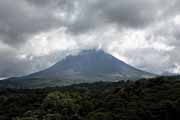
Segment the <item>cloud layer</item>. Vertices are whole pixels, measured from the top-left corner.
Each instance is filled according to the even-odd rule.
[[[177,0],[153,0],[149,1],[139,0],[92,0],[23,0],[16,1],[10,0],[0,0],[0,66],[1,64],[0,73],[0,77],[23,75],[43,69],[62,59],[69,54],[75,54],[84,49],[96,48],[100,48],[108,52],[130,64],[138,68],[155,73],[171,72],[180,73],[180,55],[177,54],[180,49],[180,28],[180,2]]]

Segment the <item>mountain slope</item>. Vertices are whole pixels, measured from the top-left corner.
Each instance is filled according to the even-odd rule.
[[[107,75],[118,75],[124,77],[133,78],[135,77],[140,78],[138,77],[152,76],[152,74],[139,70],[119,60],[111,55],[104,52],[100,50],[87,50],[89,51],[84,51],[77,56],[69,56],[65,59],[57,63],[53,66],[47,69],[30,75],[29,77],[40,77],[52,78],[67,77],[67,78],[71,76],[74,77],[78,76],[97,77],[99,74],[100,76]]]
[[[26,76],[18,78],[10,79],[9,79],[11,82],[18,81],[18,86],[20,82],[20,84],[23,84],[19,86],[25,86],[25,87],[29,85],[34,87],[40,87],[57,86],[68,85],[78,83],[90,82],[101,81],[115,81],[131,79],[138,79],[146,77],[153,77],[154,75],[150,73],[139,70],[119,60],[111,55],[104,52],[105,51],[97,50],[88,50],[80,53],[79,55],[75,56],[69,56],[67,57],[63,60],[57,63],[51,67],[45,70]]]

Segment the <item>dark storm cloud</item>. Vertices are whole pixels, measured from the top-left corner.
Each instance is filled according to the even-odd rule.
[[[32,4],[41,6],[49,4],[51,1],[54,2],[57,0],[26,0],[30,3],[32,3]]]
[[[39,32],[43,32],[52,29],[63,26],[67,27],[67,30],[73,33],[77,33],[81,34],[82,33],[107,24],[117,24],[121,28],[141,28],[146,26],[152,23],[161,16],[157,14],[159,10],[163,11],[164,7],[169,3],[167,2],[162,5],[158,2],[153,0],[152,1],[136,0],[131,1],[131,0],[122,1],[120,0],[115,0],[111,1],[105,0],[94,1],[72,0],[50,0],[52,1],[46,0],[22,0],[14,2],[13,0],[5,0],[7,1],[0,0],[0,39],[4,42],[11,45],[15,45],[22,44],[29,37]],[[55,17],[54,14],[57,12],[63,12],[67,14],[67,18],[63,21]],[[74,21],[68,21],[73,14],[77,10],[77,15]]]
[[[62,11],[66,12],[68,14],[73,15],[73,13],[77,12],[77,14],[76,19],[72,22],[68,22],[68,20],[64,21],[64,24],[71,33],[76,33],[80,34],[100,27],[109,24],[115,24],[119,26],[119,28],[142,28],[147,26],[154,22],[162,17],[161,15],[162,13],[163,15],[164,10],[169,3],[168,0],[163,1],[161,0],[157,1],[153,0],[151,1],[137,0],[125,0],[127,1],[117,0],[110,1],[108,0],[94,0],[90,1],[90,0],[85,1],[81,0],[54,0],[50,1],[44,0],[46,1],[40,0],[28,0],[28,2],[36,6],[41,7],[50,8],[46,6],[54,6],[52,7],[51,7],[50,11],[56,8],[58,8]],[[160,14],[157,12],[163,12]]]
[[[60,27],[66,27],[68,31],[72,33],[76,33],[80,34],[92,30],[97,29],[108,24],[113,24],[118,25],[120,29],[127,28],[131,28],[138,29],[146,27],[167,15],[164,13],[173,14],[179,11],[179,2],[174,0],[171,1],[167,0],[153,0],[149,1],[139,0],[115,0],[111,1],[107,0],[94,0],[90,1],[90,0],[85,1],[81,0],[19,0],[21,1],[5,0],[7,1],[0,0],[0,39],[4,42],[11,45],[16,45],[21,44],[25,41],[30,37],[35,34],[53,29]],[[61,13],[67,14],[64,19],[59,19],[54,15]],[[76,13],[74,20],[68,20]]]
[[[111,1],[107,0],[96,0],[92,2],[88,1],[83,3],[84,6],[80,12],[80,14],[75,22],[69,25],[70,32],[71,31],[75,33],[80,33],[85,32],[94,28],[99,28],[97,27],[103,26],[107,24],[116,24],[120,29],[127,28],[134,28],[134,29],[147,27],[148,25],[152,24],[163,17],[167,8],[166,8],[171,1],[165,0],[153,0],[149,1],[139,0],[115,0]]]
[[[24,43],[28,38],[29,37],[34,34],[40,32],[45,31],[52,28],[58,27],[59,21],[55,19],[51,13],[46,9],[32,6],[25,1],[23,0],[18,1],[8,0],[0,0],[0,40],[4,41],[3,42],[8,44],[14,46]]]
[[[107,26],[111,26],[115,28],[120,31],[123,30],[139,30],[151,33],[154,38],[152,41],[156,41],[156,37],[159,37],[169,39],[163,41],[163,44],[168,45],[175,47],[175,49],[170,52],[166,53],[158,52],[147,48],[151,56],[155,51],[158,58],[153,59],[155,60],[164,56],[168,55],[171,61],[175,62],[180,61],[180,58],[173,56],[177,56],[177,51],[180,51],[179,47],[180,31],[178,25],[173,25],[167,21],[174,18],[176,15],[180,14],[180,0],[20,0],[16,1],[12,0],[0,0],[0,66],[0,76],[8,76],[25,74],[34,71],[37,66],[44,66],[42,67],[37,67],[40,69],[47,65],[47,61],[56,62],[54,61],[58,60],[53,57],[66,55],[64,53],[60,54],[54,53],[44,56],[39,56],[37,57],[32,55],[32,59],[21,59],[17,56],[21,55],[21,48],[31,39],[36,35],[40,33],[45,33],[49,31],[58,29],[62,27],[66,29],[67,35],[72,37],[87,34],[91,31],[96,37],[96,34],[101,34],[97,32]],[[144,62],[142,64],[143,68],[152,67],[156,64],[154,60],[153,62],[148,64]],[[142,56],[146,55],[148,51],[142,50],[136,51]],[[130,59],[139,59],[139,56],[133,56],[127,50],[127,56],[129,53]],[[10,47],[10,51],[2,47],[1,48],[1,43],[2,43]],[[98,41],[103,44],[111,44],[111,42],[100,40]],[[160,23],[164,23],[163,27],[158,28]],[[148,31],[147,29],[151,29],[153,28],[157,28],[157,30]],[[81,44],[83,40],[79,40],[76,44]],[[169,60],[166,66],[171,66]],[[159,64],[160,72],[163,68]],[[43,65],[38,65],[43,61],[44,59]],[[79,49],[84,46],[79,45]],[[98,40],[94,40],[92,41],[97,42]],[[62,57],[58,57],[59,60]],[[120,38],[115,38],[118,40]],[[152,61],[144,60],[150,62]],[[141,66],[140,64],[137,65]],[[154,69],[150,70],[153,71]]]

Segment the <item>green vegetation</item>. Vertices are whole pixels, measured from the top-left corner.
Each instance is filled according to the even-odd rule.
[[[4,89],[0,91],[0,120],[180,120],[180,77],[160,77],[153,79],[145,79],[137,81],[122,81],[114,83],[109,82],[102,82],[91,84],[84,84],[74,85],[66,87],[56,88],[32,89],[33,90],[21,89]]]

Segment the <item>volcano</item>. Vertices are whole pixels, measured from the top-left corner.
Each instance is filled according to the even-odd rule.
[[[8,79],[7,81],[11,81],[12,83],[16,82],[16,85],[23,86],[39,87],[60,86],[68,85],[80,83],[87,83],[101,81],[110,81],[131,80],[136,80],[142,78],[148,78],[156,76],[152,74],[138,69],[129,65],[113,56],[101,50],[86,50],[81,52],[78,55],[74,56],[71,55],[66,57],[66,58],[47,69],[23,77],[13,78]]]

